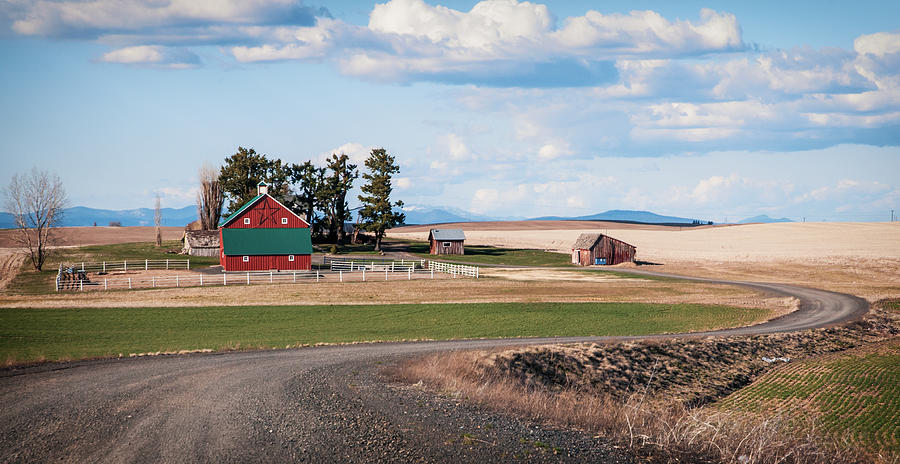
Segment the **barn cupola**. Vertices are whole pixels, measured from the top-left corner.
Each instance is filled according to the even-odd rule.
[[[264,195],[268,194],[268,187],[266,183],[262,181],[258,183],[258,195]]]

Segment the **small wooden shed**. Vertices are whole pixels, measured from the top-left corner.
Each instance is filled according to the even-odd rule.
[[[217,257],[219,254],[220,240],[220,234],[218,230],[186,230],[182,239],[183,245],[182,254],[193,256],[202,256]]]
[[[430,251],[430,255],[440,255],[449,254],[464,255],[464,246],[465,236],[463,230],[459,229],[431,229],[429,233]]]
[[[612,265],[634,261],[636,251],[635,247],[620,240],[601,234],[581,234],[573,246],[572,255],[572,263],[583,266],[596,265]]]

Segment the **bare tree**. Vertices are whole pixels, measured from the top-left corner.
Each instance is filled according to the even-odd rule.
[[[159,193],[157,191],[155,199],[155,203],[154,220],[156,235],[156,247],[162,247],[161,222],[161,201]]]
[[[14,174],[6,193],[6,209],[14,216],[17,232],[13,237],[16,242],[28,250],[34,269],[41,271],[49,247],[56,243],[58,237],[53,228],[61,224],[63,210],[67,204],[68,200],[60,178],[55,174],[40,170],[34,167],[28,174]]]
[[[201,230],[213,230],[217,229],[221,214],[224,197],[224,191],[219,179],[219,169],[208,163],[204,163],[199,170],[200,189],[197,198],[198,214],[201,225]]]

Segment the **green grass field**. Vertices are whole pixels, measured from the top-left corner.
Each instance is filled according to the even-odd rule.
[[[48,256],[41,272],[35,271],[30,261],[26,259],[19,273],[7,288],[7,292],[19,294],[46,294],[55,292],[54,281],[60,264],[73,264],[83,262],[104,262],[129,260],[141,261],[145,259],[155,260],[160,259],[186,259],[185,255],[167,253],[167,251],[181,251],[181,242],[176,240],[162,242],[164,246],[157,248],[153,242],[141,242],[54,249]],[[218,257],[203,257],[191,256],[190,261],[191,268],[202,267],[219,264]]]
[[[809,419],[819,422],[826,433],[840,440],[845,439],[871,450],[885,451],[900,457],[900,337],[885,342],[877,343],[836,355],[805,360],[781,367],[765,375],[747,387],[726,398],[720,405],[726,409],[772,414]]]
[[[710,305],[658,305],[631,303],[487,303],[467,304],[320,306],[284,306],[42,309],[0,308],[0,360],[9,364],[35,361],[117,356],[135,353],[163,351],[296,346],[305,344],[384,340],[543,336],[626,335],[689,331],[746,324],[764,315],[763,309],[740,309]]]
[[[411,242],[409,246],[409,251],[425,259],[455,262],[466,262],[478,264],[490,264],[516,266],[572,266],[569,255],[530,249],[510,249],[487,246],[465,245],[465,255],[441,255],[437,256],[429,254],[429,243]]]

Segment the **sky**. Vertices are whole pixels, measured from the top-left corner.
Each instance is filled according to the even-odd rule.
[[[412,208],[443,205],[493,217],[581,216],[613,209],[633,209],[724,222],[762,214],[814,221],[887,221],[900,205],[900,1],[703,2],[687,1],[474,1],[302,2],[294,0],[0,0],[0,157],[0,187],[34,166],[60,174],[72,205],[111,209],[152,207],[157,191],[165,208],[193,205],[201,163],[220,164],[241,145],[287,162],[322,161],[332,153],[347,153],[360,167],[371,148],[384,147],[400,164],[393,195]]]

